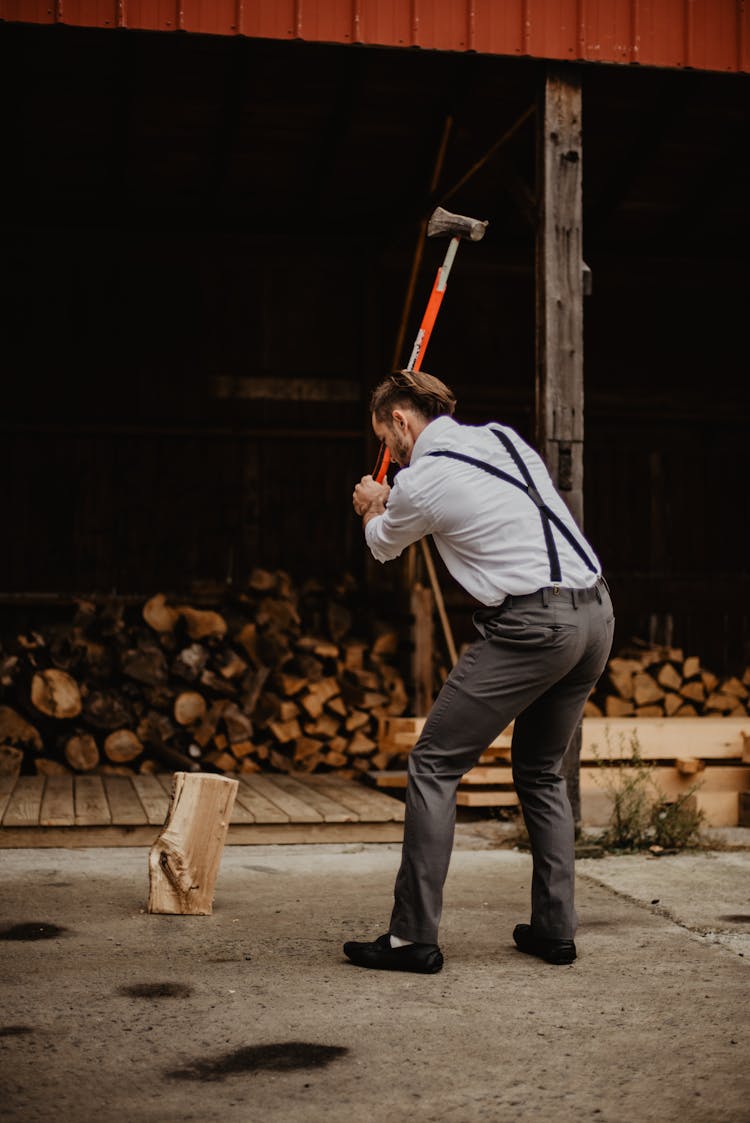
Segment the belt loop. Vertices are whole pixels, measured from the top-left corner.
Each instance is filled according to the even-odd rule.
[[[545,587],[541,589],[542,603],[546,609],[549,605],[550,601],[550,592],[549,588]]]
[[[571,589],[571,598],[574,609],[578,609],[578,601],[577,594],[575,589]]]
[[[595,590],[595,595],[597,600],[600,605],[602,604],[602,599],[600,583],[598,581],[594,588]]]

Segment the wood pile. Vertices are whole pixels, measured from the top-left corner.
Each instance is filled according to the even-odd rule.
[[[697,655],[685,655],[683,649],[671,647],[639,647],[635,645],[609,660],[606,670],[587,704],[584,717],[697,717],[743,716],[750,713],[750,667],[739,677],[735,675],[721,677],[704,667]]]
[[[329,591],[313,580],[297,590],[286,573],[255,570],[243,592],[230,592],[209,608],[174,602],[159,593],[130,613],[121,601],[78,602],[71,621],[3,639],[0,649],[0,772],[55,774],[63,772],[146,773],[167,769],[227,773],[268,771],[334,771],[349,777],[384,765],[376,742],[379,719],[406,711],[409,698],[396,663],[398,638],[393,626],[375,622],[366,640],[356,636],[356,586],[348,577]]]

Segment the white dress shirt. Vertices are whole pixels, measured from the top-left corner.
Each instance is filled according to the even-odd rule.
[[[541,457],[510,428],[493,423],[486,426],[465,426],[443,415],[427,425],[414,444],[410,465],[397,472],[384,514],[368,521],[365,530],[366,542],[374,558],[382,563],[396,558],[410,544],[430,533],[451,575],[473,597],[486,607],[500,605],[507,595],[524,595],[551,584],[549,559],[539,510],[527,493],[473,465],[443,457],[426,455],[435,450],[453,451],[474,457],[506,472],[523,483],[518,467],[491,429],[500,429],[510,438],[528,468],[535,487],[548,507],[567,525],[597,569],[593,574],[555,526],[551,527],[560,560],[563,586],[575,588],[591,587],[601,573],[600,564],[553,485]]]

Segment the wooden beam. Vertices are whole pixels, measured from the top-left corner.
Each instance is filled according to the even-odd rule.
[[[539,206],[536,246],[536,440],[554,481],[579,525],[583,517],[583,298],[581,86],[579,73],[573,68],[549,66],[545,80],[538,119],[537,197]]]
[[[582,243],[582,101],[580,72],[575,68],[550,64],[547,68],[537,114],[537,182],[538,220],[535,253],[536,289],[535,376],[535,411],[537,447],[544,459],[554,482],[579,526],[583,524],[583,270]],[[581,817],[579,766],[581,731],[579,724],[563,763],[568,795],[577,825]]]

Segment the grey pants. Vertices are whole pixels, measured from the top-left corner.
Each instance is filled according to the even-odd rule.
[[[457,785],[464,773],[473,767],[490,742],[515,718],[512,746],[513,780],[521,805],[532,848],[531,926],[537,935],[568,939],[574,936],[577,920],[574,905],[574,821],[560,769],[565,750],[579,722],[588,695],[604,669],[611,648],[614,626],[613,608],[605,583],[601,580],[590,590],[544,589],[525,597],[508,598],[498,609],[483,609],[475,614],[475,624],[483,637],[463,654],[436,699],[422,733],[409,758],[405,827],[402,860],[395,887],[395,901],[389,932],[415,942],[436,943],[442,907],[442,894],[453,845]]]

